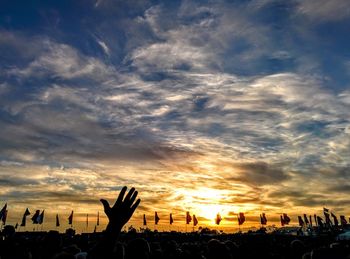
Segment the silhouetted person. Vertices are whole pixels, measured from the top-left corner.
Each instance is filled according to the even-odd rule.
[[[126,249],[126,259],[135,259],[142,258],[146,259],[150,258],[150,248],[149,244],[145,239],[141,238],[137,238],[129,242]]]
[[[225,259],[230,259],[232,258],[230,254],[229,250],[225,244],[216,239],[213,239],[208,242],[208,251],[207,258],[210,259],[214,259],[218,258]]]
[[[125,195],[127,188],[125,185],[120,192],[118,197],[116,201],[112,207],[110,205],[104,198],[100,200],[104,207],[104,211],[108,218],[108,223],[102,240],[94,247],[90,253],[90,258],[122,258],[116,242],[119,235],[124,225],[129,221],[135,210],[138,206],[141,200],[139,199],[136,200],[138,193],[135,188],[131,188],[126,196]]]

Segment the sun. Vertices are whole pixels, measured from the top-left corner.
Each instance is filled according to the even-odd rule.
[[[215,219],[218,212],[222,217],[226,215],[231,211],[235,209],[231,206],[225,204],[225,200],[228,194],[226,190],[221,190],[213,189],[205,187],[201,187],[191,190],[187,189],[177,190],[182,194],[184,198],[183,204],[185,210],[189,210],[191,214],[194,214],[198,217],[205,218],[207,224],[215,224]]]

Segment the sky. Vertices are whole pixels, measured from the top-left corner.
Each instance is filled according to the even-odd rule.
[[[31,1],[1,0],[0,8],[0,206],[8,202],[9,224],[19,221],[26,207],[32,211],[45,209],[49,222],[57,212],[65,219],[73,208],[77,219],[84,222],[86,213],[93,215],[102,210],[99,198],[114,200],[123,185],[136,187],[142,201],[130,223],[141,224],[143,214],[149,215],[150,222],[156,210],[164,227],[168,227],[168,215],[172,211],[177,226],[183,226],[186,211],[196,215],[200,222],[211,226],[218,211],[223,217],[223,225],[237,227],[237,212],[246,212],[247,225],[258,225],[259,214],[265,212],[270,223],[279,219],[280,213],[289,213],[297,224],[296,214],[305,213],[320,213],[324,205],[338,214],[349,215],[350,173],[350,51],[350,6],[347,0],[289,0],[177,1],[121,0]]]

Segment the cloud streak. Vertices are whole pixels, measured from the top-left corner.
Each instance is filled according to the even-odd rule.
[[[198,211],[206,219],[212,219],[208,211],[220,210],[227,214],[238,211],[254,211],[268,209],[276,213],[294,206],[300,210],[307,208],[318,209],[324,200],[338,210],[348,212],[343,208],[349,203],[338,195],[347,188],[337,180],[348,178],[350,146],[349,135],[350,120],[347,112],[350,108],[349,91],[346,87],[332,88],[331,81],[317,69],[312,74],[302,70],[310,64],[298,55],[300,49],[287,49],[294,40],[288,40],[277,48],[275,24],[252,19],[275,1],[266,1],[265,5],[220,3],[204,5],[193,1],[185,1],[175,8],[170,8],[166,5],[138,4],[142,11],[120,21],[126,26],[124,41],[119,53],[108,37],[94,36],[105,34],[87,31],[92,43],[87,49],[77,47],[77,43],[44,35],[33,35],[1,29],[0,53],[7,47],[17,56],[4,55],[11,66],[1,63],[0,108],[0,167],[1,196],[12,203],[19,199],[34,206],[45,205],[62,200],[62,209],[81,203],[95,210],[98,205],[96,197],[114,198],[111,192],[120,189],[124,184],[137,186],[143,194],[141,211],[150,213],[156,208],[161,214],[171,210],[179,213],[184,210]],[[293,19],[295,14],[311,15],[306,2],[282,8]],[[117,10],[105,10],[110,1],[96,1],[90,7],[108,15]],[[286,23],[285,29],[298,31],[301,38],[304,31]]]

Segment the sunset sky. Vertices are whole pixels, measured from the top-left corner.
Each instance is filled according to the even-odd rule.
[[[37,209],[45,209],[48,222],[53,221],[57,212],[65,222],[72,208],[83,222],[85,213],[103,214],[99,198],[113,200],[123,185],[136,187],[142,201],[132,220],[135,225],[142,224],[142,214],[147,213],[149,222],[153,221],[154,210],[159,212],[162,224],[168,225],[169,212],[173,213],[177,225],[183,226],[186,211],[196,214],[201,224],[213,224],[216,213],[221,212],[224,225],[237,227],[236,213],[245,211],[248,225],[258,225],[258,214],[266,212],[270,224],[286,211],[297,224],[296,214],[301,213],[320,213],[324,205],[338,214],[350,215],[350,49],[350,6],[348,0],[305,0],[163,1],[131,0],[24,1],[2,0],[0,4],[0,208],[7,202],[9,212],[8,223],[12,224],[20,220],[26,207],[33,213]]]

